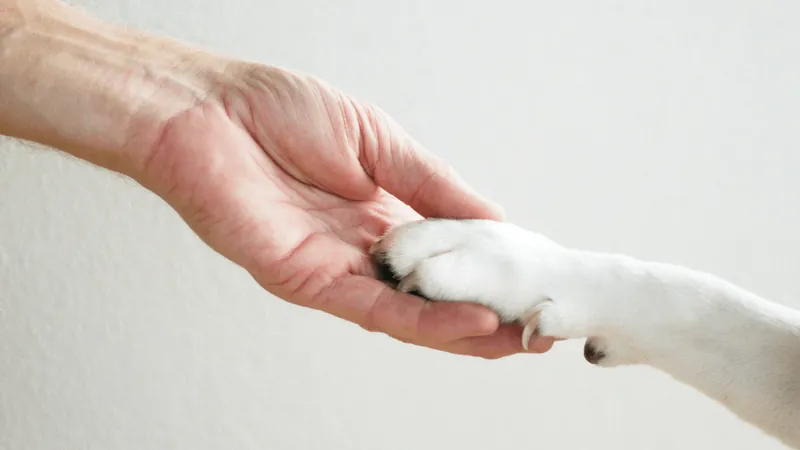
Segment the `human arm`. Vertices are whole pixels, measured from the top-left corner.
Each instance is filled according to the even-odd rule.
[[[0,99],[0,134],[36,142],[65,152],[99,166],[137,176],[145,154],[152,146],[166,120],[206,99],[212,85],[225,69],[206,55],[178,42],[111,25],[57,1],[47,0],[0,0]]]
[[[294,304],[317,309],[401,340],[456,353],[495,357],[521,352],[518,329],[498,326],[496,314],[476,305],[427,303],[416,297],[396,292],[377,281],[367,248],[392,225],[426,216],[501,218],[498,209],[469,189],[444,162],[432,156],[379,109],[358,101],[319,80],[275,67],[224,58],[168,39],[106,24],[57,2],[33,0],[0,0],[3,10],[0,28],[0,133],[50,146],[92,163],[126,175],[163,198],[208,245],[249,272],[266,290]],[[546,351],[552,341],[543,340],[532,343],[534,351]]]

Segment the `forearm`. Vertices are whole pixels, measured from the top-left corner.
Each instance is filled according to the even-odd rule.
[[[800,312],[770,301],[724,280],[706,273],[674,265],[639,261],[629,257],[590,252],[568,251],[572,262],[569,283],[560,282],[552,298],[566,304],[592,326],[585,330],[585,336],[599,336],[605,365],[632,364],[647,364],[666,373],[723,404],[734,413],[772,433],[791,438],[787,443],[800,443],[800,427],[796,426],[800,408],[800,398],[795,375],[800,367]]]
[[[124,173],[137,171],[167,120],[202,100],[212,88],[214,73],[223,73],[222,60],[171,41],[105,24],[57,2],[48,0],[0,0],[0,133],[53,147],[100,166]]]

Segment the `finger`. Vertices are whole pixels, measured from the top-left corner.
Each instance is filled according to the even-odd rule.
[[[514,325],[502,325],[496,332],[490,335],[463,338],[443,345],[437,349],[451,353],[479,357],[489,359],[497,359],[521,353],[526,353],[521,344],[521,327]],[[545,353],[551,349],[555,340],[551,338],[538,337],[531,340],[527,353]]]
[[[382,332],[398,338],[416,343],[440,344],[454,341],[467,337],[484,336],[496,332],[499,323],[497,315],[487,308],[478,305],[463,303],[432,303],[415,296],[397,292],[377,280],[360,276],[349,276],[339,280],[320,293],[310,306],[355,323],[368,330]]]
[[[504,214],[502,208],[480,195],[459,177],[453,169],[442,160],[431,153],[411,137],[387,115],[378,109],[370,107],[363,111],[362,126],[366,127],[368,132],[362,134],[362,162],[367,172],[371,174],[377,185],[410,206],[424,217],[479,218],[501,220]]]

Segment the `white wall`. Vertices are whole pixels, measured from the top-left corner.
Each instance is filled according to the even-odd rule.
[[[5,141],[0,147],[0,450],[79,449],[346,449],[350,450],[461,449],[780,449],[779,445],[688,388],[648,369],[597,370],[582,360],[580,343],[559,344],[551,354],[489,361],[452,356],[407,346],[320,314],[290,306],[263,293],[247,275],[204,247],[161,201],[124,179],[50,153]],[[596,2],[295,0],[275,1],[82,0],[77,3],[102,17],[182,38],[217,51],[311,72],[388,110],[419,139],[454,164],[469,181],[507,207],[511,220],[571,245],[678,263],[709,271],[776,300],[800,308],[800,208],[800,35],[797,25],[800,4],[793,1]]]

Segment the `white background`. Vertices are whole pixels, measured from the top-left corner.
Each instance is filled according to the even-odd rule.
[[[453,356],[401,344],[322,314],[288,305],[262,292],[244,272],[207,249],[160,200],[125,179],[57,155],[5,141],[0,144],[0,450],[91,449],[304,449],[380,450],[431,449],[778,449],[782,447],[706,398],[652,370],[641,368],[601,370],[584,363],[580,342],[560,344],[550,354],[489,361]],[[469,1],[301,0],[271,1],[85,0],[77,4],[106,19],[177,37],[217,52],[310,72],[387,110],[419,140],[452,163],[470,183],[507,207],[510,220],[572,246],[682,264],[712,272],[771,299],[800,308],[800,208],[800,52],[799,3],[792,1]]]

